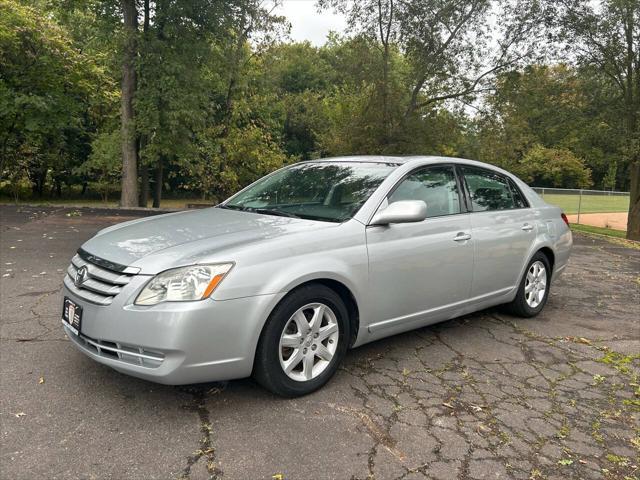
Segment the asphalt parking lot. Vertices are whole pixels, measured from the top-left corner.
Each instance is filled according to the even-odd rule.
[[[72,347],[62,331],[60,289],[64,272],[74,251],[99,228],[143,214],[105,210],[0,206],[1,303],[0,402],[1,453],[0,477],[7,479],[217,479],[544,479],[637,479],[640,472],[640,251],[591,237],[578,236],[569,269],[553,289],[549,304],[537,319],[522,320],[491,310],[373,343],[352,351],[334,380],[321,391],[292,401],[274,397],[249,380],[185,387],[162,386],[131,378],[91,361]]]

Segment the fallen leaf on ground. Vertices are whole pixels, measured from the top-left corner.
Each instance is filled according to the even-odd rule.
[[[272,479],[275,480],[284,480],[284,475],[279,473],[277,474],[272,475]]]
[[[484,433],[482,432],[490,432],[491,430],[490,428],[483,424],[478,424],[476,430],[477,433],[481,435]]]
[[[45,382],[44,376],[40,376],[39,379],[38,383],[40,384],[44,384]]]

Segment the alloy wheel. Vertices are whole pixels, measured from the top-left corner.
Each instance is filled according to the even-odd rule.
[[[282,332],[279,344],[279,358],[281,367],[287,376],[296,381],[308,381],[317,377],[328,367],[336,352],[339,336],[339,329],[336,316],[332,309],[323,303],[310,303],[300,308],[289,318]]]
[[[542,303],[547,289],[547,273],[545,265],[540,261],[535,261],[530,267],[527,273],[524,292],[526,301],[529,306],[530,307],[535,309]]]

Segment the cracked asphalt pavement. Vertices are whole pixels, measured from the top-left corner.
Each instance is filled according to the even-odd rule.
[[[60,323],[62,278],[70,259],[79,245],[101,227],[148,213],[90,209],[0,206],[1,302],[0,349],[0,477],[10,479],[363,479],[637,479],[640,472],[640,250],[579,234],[566,274],[553,286],[549,303],[539,318],[523,320],[493,309],[379,341],[351,351],[334,379],[318,393],[292,400],[274,397],[248,379],[226,383],[177,387],[161,386],[122,375],[83,356],[66,339]]]

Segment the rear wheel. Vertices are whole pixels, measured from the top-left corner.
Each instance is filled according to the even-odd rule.
[[[343,302],[335,292],[324,285],[310,284],[293,291],[282,300],[269,317],[262,333],[256,354],[254,376],[259,383],[269,390],[280,395],[290,397],[307,394],[321,387],[332,377],[346,353],[349,336],[349,327],[348,314]]]
[[[530,261],[523,277],[520,283],[516,297],[512,302],[506,305],[508,311],[516,315],[527,318],[538,315],[545,305],[548,299],[551,275],[551,269],[549,261],[546,255],[541,252],[537,252]]]

